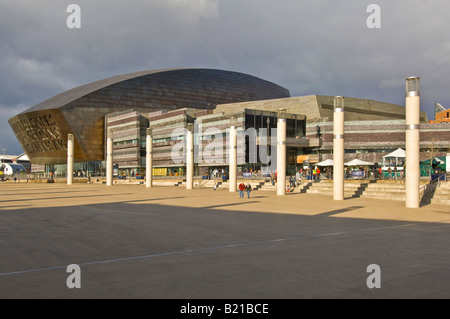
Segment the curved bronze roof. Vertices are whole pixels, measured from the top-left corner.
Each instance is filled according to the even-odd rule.
[[[52,97],[22,112],[24,113],[62,107],[88,95],[123,84],[130,80],[139,82],[139,89],[146,92],[150,95],[156,92],[159,97],[177,95],[177,90],[180,88],[186,89],[190,87],[195,88],[195,82],[210,81],[209,86],[203,85],[204,91],[201,95],[206,98],[205,92],[212,91],[221,91],[226,92],[229,96],[230,102],[245,101],[289,97],[290,95],[288,90],[271,82],[249,75],[237,72],[214,69],[188,68],[171,68],[169,69],[162,69],[143,71],[119,75],[82,85],[69,90]],[[240,98],[235,98],[237,86],[230,90],[230,84],[235,81],[241,86],[240,90],[245,94]],[[166,82],[162,91],[161,86],[147,87],[144,85],[149,82],[157,82],[159,78]],[[215,101],[211,96],[210,104],[225,103],[226,96],[223,93],[219,101]],[[138,96],[128,95],[128,100],[132,100]],[[171,93],[166,89],[171,86]],[[173,82],[169,84],[170,78],[173,78]],[[147,105],[153,109],[155,105]],[[140,107],[146,106],[144,105],[137,105]],[[193,105],[183,105],[184,107]]]

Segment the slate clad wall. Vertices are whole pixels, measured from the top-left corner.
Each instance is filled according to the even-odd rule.
[[[398,148],[405,148],[405,120],[392,120],[390,121],[345,121],[345,162],[350,161],[356,158],[366,161],[380,163],[383,156]],[[436,124],[422,123],[420,126],[420,159],[424,160],[430,157],[432,149],[435,156],[445,156],[448,152],[450,148],[450,130],[448,124]],[[307,125],[307,136],[310,138],[315,137],[316,131],[316,125],[320,125],[321,131],[322,145],[320,149],[321,155],[320,161],[333,158],[332,150],[333,148],[333,122],[320,122]]]

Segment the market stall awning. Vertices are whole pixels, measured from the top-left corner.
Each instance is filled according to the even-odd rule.
[[[344,164],[346,166],[371,166],[375,164],[371,162],[367,162],[357,159],[355,159],[351,161]]]
[[[400,148],[395,151],[391,153],[384,156],[382,157],[385,158],[391,157],[398,158],[405,158],[406,156],[406,151]]]
[[[444,164],[446,163],[444,159],[446,158],[444,156],[443,159],[442,159],[438,157],[434,157],[432,163],[435,164],[439,164],[437,165]],[[431,160],[429,159],[426,160],[421,162],[422,165],[430,165]]]
[[[334,163],[333,160],[329,159],[324,161],[314,164],[316,165],[319,166],[333,166]]]

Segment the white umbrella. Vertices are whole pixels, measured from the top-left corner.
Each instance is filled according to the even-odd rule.
[[[315,164],[317,166],[333,166],[334,163],[333,160],[329,159]]]
[[[369,166],[374,165],[374,163],[368,162],[363,161],[358,159],[355,159],[351,161],[344,164],[346,166]]]

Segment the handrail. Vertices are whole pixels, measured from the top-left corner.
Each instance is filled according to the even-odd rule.
[[[421,187],[420,187],[419,191],[423,190],[422,189],[427,187],[433,183],[437,181],[439,187],[441,178],[443,175],[445,178],[445,182],[447,181],[447,177],[445,172],[444,174],[440,174],[437,178],[433,179],[428,183]]]

